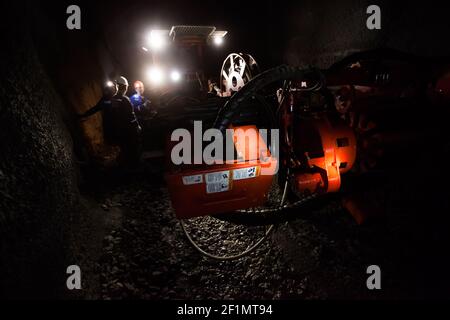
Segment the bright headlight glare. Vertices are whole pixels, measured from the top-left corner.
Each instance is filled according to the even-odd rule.
[[[148,39],[148,43],[151,49],[152,48],[154,50],[159,50],[163,49],[166,45],[166,40],[167,40],[165,36],[162,32],[152,31],[149,36]]]
[[[177,82],[180,81],[181,77],[181,75],[179,71],[175,70],[173,70],[170,75],[171,79],[173,82]]]
[[[111,81],[107,81],[106,84],[107,87],[114,87],[114,83]]]
[[[160,68],[156,67],[151,67],[153,68],[149,69],[148,74],[149,79],[153,84],[158,85],[163,83],[164,81],[164,74],[162,70]]]
[[[217,36],[213,38],[213,43],[217,46],[219,46],[223,44],[223,37]]]

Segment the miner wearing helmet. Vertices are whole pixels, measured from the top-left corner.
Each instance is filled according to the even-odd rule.
[[[98,104],[79,117],[86,118],[102,110],[103,120],[103,130],[106,143],[119,146],[120,150],[119,162],[123,165],[130,165],[135,164],[139,161],[140,143],[140,134],[141,128],[135,115],[134,110],[129,98],[125,95],[128,89],[128,82],[126,78],[122,76],[114,82],[108,82],[104,90],[104,94]]]
[[[112,101],[113,97],[117,94],[118,89],[116,83],[111,81],[107,81],[103,88],[103,95],[96,105],[84,113],[78,116],[83,119],[85,119],[101,111],[103,115],[103,131],[105,139],[107,141],[112,131],[111,124],[108,122],[107,115],[109,111],[112,107]]]
[[[142,122],[145,118],[152,117],[156,115],[156,111],[152,107],[150,100],[144,95],[145,87],[142,81],[138,80],[134,82],[134,86],[135,94],[131,96],[130,100],[134,108],[134,110],[139,121]]]
[[[144,96],[145,89],[144,85],[142,81],[138,80],[134,82],[134,89],[136,93],[135,94],[131,96],[131,102],[134,108],[135,112],[139,112],[144,110],[150,102]]]
[[[118,89],[116,94],[112,99],[112,105],[110,117],[111,122],[115,131],[113,135],[115,141],[114,142],[120,146],[121,151],[119,161],[126,166],[137,164],[140,154],[140,136],[141,128],[135,114],[133,106],[130,100],[126,95],[129,86],[128,81],[125,77],[121,76],[116,81]]]
[[[112,105],[112,99],[117,93],[117,86],[113,81],[109,81],[104,85],[103,90],[103,95],[97,104],[93,107],[81,115],[79,116],[82,118],[86,118],[91,116],[97,113]]]

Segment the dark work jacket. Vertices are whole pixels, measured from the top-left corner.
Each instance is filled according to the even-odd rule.
[[[117,95],[112,98],[112,104],[110,108],[104,108],[103,113],[104,130],[107,136],[116,139],[124,138],[134,136],[138,133],[139,125],[131,103],[128,97],[124,95]]]
[[[96,105],[81,115],[81,118],[86,118],[91,116],[97,113],[98,112],[102,111],[107,108],[111,107],[112,103],[112,98],[110,98],[102,97]]]
[[[139,126],[129,98],[125,96],[117,96],[117,95],[111,98],[102,97],[97,104],[82,115],[80,116],[83,118],[89,117],[101,111],[103,115],[103,130],[105,139],[110,143],[118,143],[125,139],[135,137],[139,130]]]

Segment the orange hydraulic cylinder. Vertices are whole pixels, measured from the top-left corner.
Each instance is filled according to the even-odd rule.
[[[295,174],[295,185],[298,191],[303,192],[307,191],[311,193],[319,192],[326,193],[339,191],[341,184],[341,174],[349,171],[352,167],[356,158],[356,138],[351,128],[339,123],[333,125],[326,119],[314,120],[305,127],[313,131],[320,136],[320,147],[322,150],[322,156],[310,157],[308,150],[304,150],[308,172],[299,172]],[[300,134],[305,134],[305,131],[299,131]]]

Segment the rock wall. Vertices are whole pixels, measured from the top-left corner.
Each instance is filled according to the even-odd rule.
[[[88,152],[94,155],[102,144],[100,115],[81,126],[76,117],[76,113],[81,113],[96,103],[100,96],[103,73],[89,35],[82,33],[67,34],[65,26],[65,5],[26,1],[14,3],[1,2],[0,11],[9,13],[3,16],[0,24],[2,37],[2,55],[0,61],[0,277],[0,295],[11,298],[18,297],[40,298],[65,296],[66,267],[73,263],[73,243],[70,236],[76,232],[80,217],[77,158],[83,157],[83,145],[89,145]]]
[[[286,39],[285,59],[289,64],[304,65],[312,64],[324,68],[354,52],[373,49],[381,47],[387,47],[422,56],[450,56],[450,44],[441,36],[450,30],[450,21],[446,15],[445,3],[431,3],[427,5],[419,2],[391,1],[381,0],[376,2],[365,0],[347,0],[341,1],[307,0],[293,3],[284,14],[287,25],[286,31],[289,35]],[[381,30],[369,30],[366,26],[366,21],[369,16],[366,12],[367,6],[377,4],[381,10]]]
[[[0,62],[2,73],[0,80],[0,235],[0,284],[0,296],[42,297],[55,295],[55,282],[60,280],[57,275],[63,275],[65,269],[61,269],[66,257],[66,235],[78,197],[75,168],[72,150],[72,141],[61,116],[64,105],[38,58],[25,24],[20,24],[21,19],[15,15],[15,23],[8,25],[3,40],[2,50],[4,54]]]

